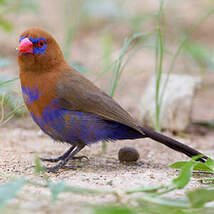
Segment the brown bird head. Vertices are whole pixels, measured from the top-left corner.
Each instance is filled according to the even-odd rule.
[[[48,33],[41,29],[37,28],[31,28],[22,33],[19,40],[19,45],[17,49],[18,53],[18,60],[20,68],[23,71],[29,71],[38,72],[49,71],[55,67],[65,62],[64,59],[62,52],[59,46],[54,38]]]

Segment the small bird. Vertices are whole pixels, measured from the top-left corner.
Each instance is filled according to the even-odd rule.
[[[46,134],[56,141],[65,142],[71,145],[69,149],[62,155],[56,158],[41,158],[42,161],[58,162],[58,164],[52,167],[46,167],[45,169],[50,172],[54,172],[65,166],[68,161],[73,158],[82,158],[85,156],[74,156],[86,146],[101,141],[112,141],[129,139],[150,138],[190,157],[201,155],[198,160],[204,163],[208,157],[202,154],[198,151],[171,138],[154,131],[148,128],[140,126],[121,106],[114,101],[114,99],[103,92],[90,81],[66,63],[62,52],[56,40],[47,32],[39,28],[31,28],[22,33],[19,40],[19,45],[17,49],[20,74],[21,85],[24,101],[34,121],[42,130]]]

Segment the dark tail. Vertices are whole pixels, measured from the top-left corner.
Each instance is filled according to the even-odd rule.
[[[186,145],[179,142],[178,141],[166,136],[152,130],[148,128],[142,127],[140,127],[140,128],[144,134],[145,132],[146,137],[148,137],[163,144],[172,149],[185,154],[190,157],[192,157],[198,155],[202,155],[204,156],[198,159],[196,159],[202,162],[205,162],[208,157],[204,155],[198,151]]]

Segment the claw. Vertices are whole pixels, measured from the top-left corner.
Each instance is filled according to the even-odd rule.
[[[84,156],[75,156],[70,159],[76,160],[77,158],[77,160],[81,160],[85,158],[85,159],[89,161],[89,158],[88,157],[83,155]]]

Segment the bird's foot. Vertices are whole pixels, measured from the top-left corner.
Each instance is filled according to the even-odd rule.
[[[66,166],[67,162],[68,162],[69,158],[66,158],[66,159],[59,162],[60,163],[52,167],[43,167],[46,172],[56,172],[60,169],[62,168],[67,169],[72,169],[76,170],[76,169],[81,167],[77,166]]]
[[[75,146],[71,146],[69,150],[64,153],[64,154],[57,158],[53,159],[50,158],[50,159],[43,158],[40,160],[45,161],[56,162],[61,161],[58,164],[52,167],[42,167],[44,168],[46,172],[55,172],[62,168],[76,169],[80,167],[74,166],[65,166],[69,160],[74,158],[77,159],[81,159],[86,157],[88,159],[86,156],[80,156],[75,157],[75,156],[80,150],[84,148],[85,144],[78,144],[75,149]]]
[[[60,157],[54,158],[40,158],[41,161],[52,162],[57,162],[61,160],[64,160],[66,158],[61,156]],[[84,156],[75,156],[70,158],[70,159],[75,160],[80,160],[84,159],[89,160],[89,158],[88,157],[83,155]]]
[[[67,169],[78,170],[76,169],[81,168],[81,166],[70,166],[62,165],[64,164],[60,162],[60,163],[52,167],[50,167],[40,166],[47,172],[56,172],[60,169]],[[27,168],[31,169],[29,168],[34,168],[37,166],[33,165]]]

